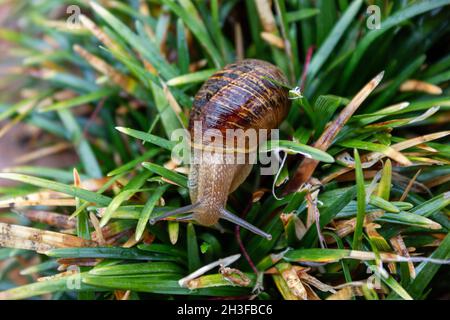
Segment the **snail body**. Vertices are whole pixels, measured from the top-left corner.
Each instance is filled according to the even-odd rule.
[[[287,89],[278,83],[287,83],[286,78],[278,68],[267,62],[254,59],[247,59],[226,66],[221,70],[212,75],[203,85],[196,95],[190,116],[189,127],[193,148],[202,149],[211,145],[214,139],[208,132],[214,132],[225,137],[230,130],[240,130],[245,133],[250,129],[257,131],[261,129],[271,130],[279,126],[287,114],[290,106]],[[235,223],[269,239],[272,237],[225,209],[228,196],[233,191],[244,181],[251,171],[252,164],[224,160],[223,154],[211,152],[201,152],[202,159],[191,164],[188,185],[192,204],[168,213],[163,216],[192,212],[186,219],[192,219],[202,225],[209,226],[217,224],[221,218]],[[200,126],[201,134],[207,139],[198,144],[195,138],[199,133],[194,130]],[[228,158],[235,159],[236,153],[232,153]]]

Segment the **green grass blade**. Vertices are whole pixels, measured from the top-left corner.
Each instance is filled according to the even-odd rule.
[[[417,273],[416,277],[413,281],[407,288],[408,292],[415,298],[418,299],[422,298],[424,292],[427,287],[441,266],[440,264],[437,264],[430,261],[425,261],[420,264],[416,269]],[[448,233],[441,244],[433,253],[429,258],[436,259],[450,259],[450,236]]]
[[[190,59],[188,47],[186,39],[186,35],[182,19],[178,18],[180,19],[177,19],[177,41],[178,61],[178,65],[181,72],[181,74],[187,74],[189,71],[189,65]]]
[[[193,224],[189,223],[187,227],[187,248],[188,264],[189,272],[193,272],[201,267],[201,264],[199,248],[197,240],[196,232]]]
[[[357,189],[357,217],[355,229],[352,244],[352,249],[356,250],[360,249],[362,245],[363,231],[363,227],[365,215],[366,205],[366,197],[364,177],[360,159],[357,149],[354,149],[355,168],[355,172]]]
[[[217,69],[206,69],[208,70],[204,70],[179,76],[171,79],[166,82],[167,85],[172,86],[178,86],[195,83],[202,82],[206,81],[216,70]]]
[[[166,184],[165,186],[161,186],[156,189],[151,195],[147,202],[142,211],[136,228],[135,237],[136,241],[139,241],[144,231],[149,219],[153,212],[153,210],[157,202],[162,196],[166,190],[168,186]]]
[[[85,104],[107,97],[111,96],[117,91],[109,88],[104,88],[99,90],[91,92],[87,94],[78,96],[74,98],[62,101],[56,103],[41,109],[40,112],[44,112],[67,109],[84,104]]]
[[[153,173],[147,171],[143,171],[131,179],[127,185],[122,189],[118,195],[114,197],[106,209],[104,213],[100,222],[100,226],[103,227],[107,224],[111,217],[114,211],[124,202],[128,200],[145,184],[147,180]]]
[[[72,114],[69,110],[59,110],[58,114],[69,134],[70,138],[77,150],[77,152],[83,165],[85,172],[90,176],[94,178],[101,178],[103,175],[100,166],[92,149],[89,143],[85,138],[81,129],[78,123]]]
[[[385,163],[383,169],[381,178],[378,186],[377,195],[383,199],[385,200],[389,200],[391,188],[392,174],[392,165],[390,159],[388,159]]]
[[[296,142],[292,141],[284,140],[271,140],[266,142],[266,144],[260,147],[260,152],[265,152],[277,150],[282,150],[291,153],[295,154],[297,153],[302,154],[309,158],[328,163],[334,163],[334,158],[327,153],[323,151],[313,147]]]
[[[414,3],[388,17],[385,21],[382,21],[381,28],[379,29],[372,30],[365,35],[359,42],[350,61],[346,66],[341,81],[341,87],[345,87],[348,83],[349,80],[358,64],[362,61],[362,57],[369,47],[374,41],[392,28],[399,25],[408,20],[414,17],[437,8],[450,4],[450,0],[426,0]]]
[[[142,263],[124,264],[107,266],[101,267],[97,267],[89,271],[89,274],[95,275],[110,276],[116,276],[142,274],[169,273],[179,274],[183,274],[184,270],[177,265],[171,262],[155,262],[149,263]]]
[[[338,22],[333,28],[329,34],[326,39],[320,47],[319,51],[315,54],[312,60],[308,70],[308,78],[310,82],[317,74],[329,57],[334,50],[339,41],[342,37],[345,31],[348,27],[353,21],[361,6],[363,2],[362,0],[357,0],[352,2],[352,3]],[[322,29],[321,25],[318,29]],[[316,17],[320,19],[320,16]],[[324,2],[329,2],[327,1],[321,1]]]
[[[138,165],[144,161],[149,159],[160,153],[160,150],[156,149],[151,149],[146,152],[139,157],[138,157],[127,163],[113,170],[106,175],[109,176],[114,176],[122,174],[128,171],[133,169]]]
[[[194,5],[190,0],[180,0],[180,4],[170,0],[162,0],[162,2],[170,8],[177,16],[181,18],[186,25],[192,32],[198,40],[199,42],[212,59],[216,67],[221,67],[223,64],[223,60],[219,52],[213,43],[204,24],[199,15],[197,10]]]
[[[113,259],[117,259],[155,261],[178,261],[178,258],[173,256],[156,253],[151,253],[133,248],[109,247],[97,247],[89,248],[72,248],[54,249],[46,252],[46,255],[50,257],[63,258],[92,258]]]
[[[165,149],[168,150],[172,150],[172,149],[176,144],[175,142],[168,140],[152,134],[141,131],[135,130],[135,129],[120,127],[116,127],[117,130],[123,133],[138,139],[148,142]]]
[[[49,180],[26,175],[13,173],[0,173],[0,178],[7,179],[24,183],[30,184],[41,188],[53,190],[59,192],[91,202],[106,206],[113,200],[109,197],[102,195],[86,190],[72,186],[57,182]]]
[[[187,188],[187,177],[172,171],[154,163],[145,162],[141,165],[148,170],[165,178],[183,187]]]

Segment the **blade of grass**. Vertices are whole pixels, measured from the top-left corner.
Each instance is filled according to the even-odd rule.
[[[136,241],[140,241],[139,240],[142,236],[145,230],[145,228],[156,204],[162,196],[167,189],[168,185],[163,185],[165,186],[159,186],[151,195],[147,202],[142,211],[136,228],[135,237]]]
[[[177,16],[183,20],[183,21],[192,32],[198,40],[199,42],[212,59],[216,67],[220,68],[223,64],[223,60],[219,52],[215,46],[212,42],[207,30],[198,12],[193,3],[189,0],[180,0],[179,4],[169,0],[162,0],[162,2],[170,8]]]
[[[121,190],[119,194],[115,196],[107,207],[104,213],[100,222],[100,227],[104,227],[107,224],[115,210],[124,202],[130,199],[146,182],[149,177],[151,177],[152,173],[147,171],[143,171],[132,178],[126,186]]]
[[[0,178],[12,180],[29,184],[39,187],[52,190],[76,197],[91,202],[106,206],[109,204],[112,199],[109,197],[100,194],[61,183],[49,180],[21,174],[11,173],[0,173]]]
[[[182,175],[172,171],[154,163],[145,162],[141,164],[143,167],[152,172],[159,175],[168,180],[173,182],[182,187],[187,188],[187,179],[186,177]]]
[[[190,274],[201,267],[201,262],[199,252],[199,248],[197,240],[196,232],[195,231],[193,223],[189,223],[187,227],[187,245],[188,267]]]
[[[287,152],[296,154],[297,153],[304,155],[309,158],[328,163],[334,163],[334,158],[327,153],[319,149],[306,145],[297,142],[285,140],[271,140],[266,142],[266,144],[260,147],[260,152],[267,152],[277,150],[282,150]]]
[[[136,130],[129,128],[120,127],[116,127],[117,130],[128,135],[141,140],[148,142],[165,149],[168,150],[172,150],[172,149],[176,144],[175,142],[168,140],[152,134],[141,131]]]
[[[40,112],[45,112],[59,110],[66,109],[96,101],[102,98],[107,97],[114,95],[115,90],[108,88],[104,88],[99,90],[91,92],[87,94],[83,95],[70,99],[62,101],[56,103],[41,109]]]
[[[352,2],[352,3],[339,20],[335,25],[323,43],[320,47],[318,51],[314,56],[309,67],[308,72],[308,82],[315,78],[317,74],[321,69],[324,64],[330,56],[333,51],[345,32],[348,27],[354,20],[354,19],[362,5],[363,1],[361,0],[357,0]],[[320,3],[325,3],[329,1],[323,1]],[[322,25],[318,28],[322,30]],[[318,20],[321,16],[317,16]]]
[[[355,170],[356,181],[357,191],[357,217],[355,229],[353,239],[352,246],[353,250],[357,250],[361,248],[361,244],[363,236],[363,227],[365,215],[366,199],[365,185],[364,180],[364,176],[358,151],[354,148]]]
[[[346,66],[341,81],[341,88],[344,88],[348,83],[355,69],[362,60],[363,56],[369,47],[374,41],[392,28],[401,24],[409,19],[434,9],[440,7],[450,4],[450,0],[427,0],[415,3],[414,3],[398,11],[382,22],[382,27],[379,29],[375,29],[368,32],[358,44],[352,56],[350,61]]]

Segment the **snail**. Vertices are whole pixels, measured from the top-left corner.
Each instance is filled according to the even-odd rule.
[[[286,116],[290,106],[288,91],[283,84],[287,83],[286,77],[276,66],[264,61],[253,59],[247,59],[228,65],[211,76],[203,85],[195,97],[189,120],[189,132],[195,149],[194,128],[196,123],[201,125],[202,134],[211,130],[224,134],[230,129],[235,130],[240,129],[245,132],[249,129],[264,129],[269,130],[277,128]],[[225,208],[228,196],[246,179],[252,168],[252,164],[246,163],[232,163],[221,160],[215,155],[207,153],[199,163],[191,163],[188,184],[190,196],[192,204],[166,213],[150,220],[151,225],[166,217],[188,213],[192,213],[176,220],[194,220],[201,225],[210,226],[218,224],[219,219],[227,220],[249,230],[270,240],[272,236],[263,231],[230,212]],[[201,143],[200,148],[210,145],[212,143]],[[231,156],[237,156],[235,151]]]

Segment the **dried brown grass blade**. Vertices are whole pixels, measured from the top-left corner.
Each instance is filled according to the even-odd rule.
[[[77,202],[73,199],[64,198],[56,199],[35,199],[37,200],[30,199],[26,199],[22,197],[10,199],[0,201],[0,208],[15,208],[19,207],[38,206],[48,206],[52,207],[56,206],[60,207],[67,206],[75,206]]]
[[[399,200],[400,201],[404,201],[408,195],[411,189],[417,178],[420,174],[421,173],[421,169],[420,168],[411,180],[410,180],[401,197]]]
[[[409,252],[405,244],[401,235],[398,235],[390,239],[390,242],[395,251],[398,255],[403,256],[408,258],[410,257]],[[413,280],[416,276],[416,272],[413,263],[410,261],[407,262],[410,275]]]
[[[431,141],[443,138],[450,135],[450,131],[442,131],[438,132],[421,136],[403,141],[393,145],[391,147],[398,151],[401,151]],[[372,166],[381,159],[385,157],[385,155],[377,152],[373,152],[368,154],[361,157],[362,165],[363,168],[368,168]],[[348,165],[348,167],[341,169],[326,177],[321,180],[321,183],[324,184],[328,183],[337,177],[346,173],[353,170],[353,166]]]
[[[291,294],[298,299],[305,300],[308,298],[306,289],[299,277],[295,269],[291,267],[280,271],[280,273],[283,279],[287,285]]]
[[[271,45],[280,49],[284,49],[286,47],[282,38],[275,34],[270,33],[266,32],[261,32],[261,38],[270,45]]]
[[[274,15],[271,8],[271,1],[267,0],[255,0],[256,7],[261,21],[261,23],[265,32],[269,33],[273,33],[277,34],[278,32]]]
[[[97,243],[92,241],[69,235],[56,232],[10,224],[0,223],[0,246],[14,248],[32,250],[42,253],[55,248],[78,247],[88,247],[97,246]]]
[[[237,23],[234,23],[234,36],[236,51],[236,59],[239,60],[243,60],[244,58],[244,46],[242,29],[241,25],[239,22],[235,22]]]
[[[69,219],[69,216],[53,212],[46,211],[40,210],[30,210],[18,211],[16,210],[17,213],[23,216],[32,221],[37,222],[44,223],[48,225],[53,226],[60,229],[71,229],[76,227],[76,221],[72,219]]]
[[[356,95],[350,102],[341,112],[337,118],[327,128],[319,138],[313,146],[325,152],[328,149],[339,132],[350,118],[364,101],[377,86],[381,81],[385,72],[381,72],[367,84]],[[305,158],[300,164],[293,177],[286,187],[283,192],[285,194],[291,193],[296,191],[305,183],[310,179],[319,162],[309,158]]]
[[[448,182],[449,180],[450,182],[450,174],[442,176],[441,176],[426,182],[425,184],[428,188],[432,188],[443,184]]]
[[[93,212],[90,212],[90,220],[95,230],[97,242],[101,245],[105,245],[105,240],[103,236],[102,229],[100,226],[99,221]]]
[[[433,95],[439,95],[443,93],[442,89],[440,87],[433,84],[418,80],[414,80],[412,79],[404,82],[399,88],[400,92],[422,92],[427,93]]]
[[[361,290],[357,287],[348,286],[341,289],[335,293],[327,297],[326,300],[350,300],[355,296],[362,296],[362,294]]]
[[[72,148],[72,144],[65,142],[61,142],[63,143],[58,143],[48,147],[41,148],[35,151],[30,152],[15,159],[14,163],[17,164],[23,164],[29,162],[48,156],[53,155],[66,150]]]

